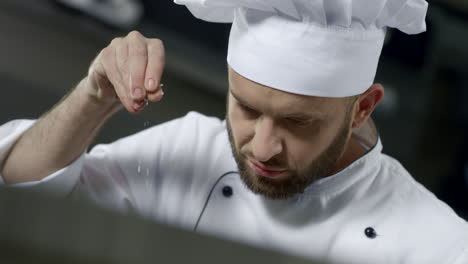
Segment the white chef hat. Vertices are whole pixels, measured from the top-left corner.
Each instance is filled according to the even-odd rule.
[[[212,22],[233,23],[230,35],[228,54],[228,64],[238,73],[246,78],[269,87],[297,94],[324,97],[345,97],[360,94],[367,90],[374,81],[387,27],[396,28],[408,34],[416,34],[426,31],[425,19],[428,6],[426,0],[173,0],[178,4],[185,5],[198,18]]]

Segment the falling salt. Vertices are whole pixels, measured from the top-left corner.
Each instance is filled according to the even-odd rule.
[[[141,158],[138,162],[137,171],[138,175],[141,175],[142,169],[142,161]],[[149,127],[151,123],[149,121],[145,121],[144,123],[143,121],[143,128],[145,129]],[[149,168],[146,168],[146,176],[149,176]]]

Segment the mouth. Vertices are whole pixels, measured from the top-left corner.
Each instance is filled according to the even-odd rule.
[[[285,172],[288,170],[281,168],[267,168],[257,163],[250,160],[247,161],[247,162],[250,167],[254,170],[256,174],[266,177],[271,178],[277,178]]]

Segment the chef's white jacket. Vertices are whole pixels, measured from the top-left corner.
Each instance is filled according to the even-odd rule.
[[[10,187],[40,189],[54,192],[58,195],[75,197],[85,195],[100,205],[126,212],[131,211],[155,220],[188,229],[212,234],[258,246],[336,263],[468,264],[468,224],[450,208],[412,178],[398,161],[382,153],[382,145],[377,136],[372,142],[369,132],[355,135],[373,143],[366,154],[338,173],[314,183],[303,193],[288,200],[278,201],[268,200],[249,191],[242,183],[229,144],[225,121],[192,112],[184,117],[148,129],[110,144],[97,146],[68,166],[38,182],[15,184]],[[0,163],[4,161],[6,155],[18,138],[35,121],[17,120],[8,123],[0,127]]]

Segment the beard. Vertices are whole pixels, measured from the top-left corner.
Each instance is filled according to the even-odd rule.
[[[298,194],[303,193],[306,188],[319,179],[326,177],[334,168],[344,152],[348,140],[348,136],[351,129],[349,125],[352,116],[348,113],[342,126],[328,147],[314,160],[307,165],[300,168],[298,165],[295,171],[291,171],[286,177],[279,179],[268,178],[257,174],[246,164],[247,157],[238,151],[236,147],[229,118],[226,116],[228,135],[233,155],[238,167],[241,179],[247,187],[253,192],[273,200],[281,200],[288,199]],[[278,157],[274,157],[263,164],[267,166],[277,166],[284,167],[285,163]]]

